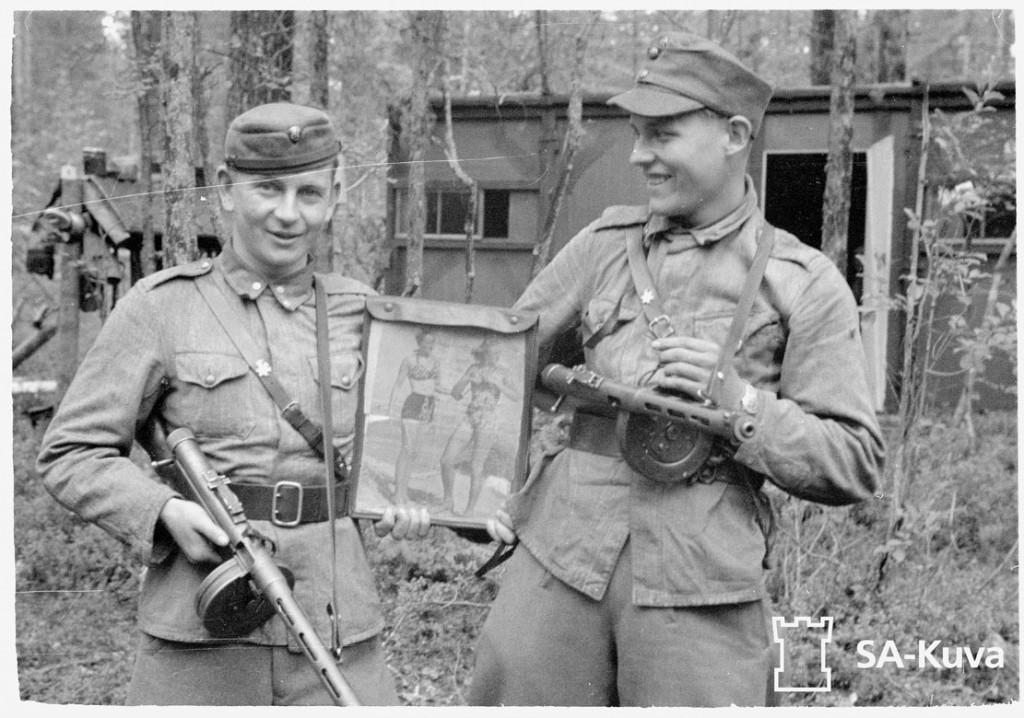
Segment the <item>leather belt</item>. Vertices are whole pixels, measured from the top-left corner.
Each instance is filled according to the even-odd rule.
[[[326,488],[322,486],[307,486],[291,481],[280,481],[272,485],[231,482],[229,487],[241,502],[247,518],[251,520],[270,521],[276,525],[286,527],[293,527],[302,524],[322,522],[329,519]],[[337,517],[345,516],[347,511],[348,484],[340,484],[335,487],[334,505]]]

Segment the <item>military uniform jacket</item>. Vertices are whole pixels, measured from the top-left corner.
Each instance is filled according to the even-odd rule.
[[[240,297],[238,309],[258,347],[267,350],[279,382],[310,418],[320,423],[312,268],[269,287],[228,248],[219,257],[158,272],[138,282],[113,311],[72,382],[46,434],[38,465],[48,491],[63,505],[117,537],[148,565],[139,601],[138,618],[142,631],[164,639],[193,642],[211,641],[196,612],[196,590],[213,566],[188,563],[158,522],[161,507],[177,492],[156,480],[129,457],[135,433],[151,412],[158,412],[169,432],[183,426],[192,430],[214,469],[234,480],[271,484],[284,479],[308,486],[325,485],[324,462],[282,416],[263,386],[233,345],[194,285],[199,278],[211,279],[226,293]],[[357,383],[362,373],[361,340],[367,285],[336,275],[316,275],[327,291],[335,447],[344,456],[352,447]],[[331,598],[329,524],[313,523],[285,529],[264,521],[252,521],[254,527],[277,544],[276,558],[295,574],[294,595],[326,645],[331,638],[325,608]],[[372,577],[355,523],[346,518],[336,520],[339,631],[345,644],[377,634],[384,625]],[[289,634],[276,616],[246,640],[261,644],[286,645]]]
[[[622,458],[602,456],[569,448],[533,467],[524,488],[510,499],[509,508],[520,541],[555,577],[593,598],[603,596],[623,545],[631,541],[634,604],[649,606],[691,606],[749,601],[762,597],[766,547],[763,484],[765,479],[795,496],[828,504],[845,504],[872,496],[883,464],[883,446],[869,394],[856,304],[843,277],[825,256],[779,230],[734,366],[741,377],[756,387],[755,437],[741,446],[735,455],[691,485],[654,483],[630,469]],[[658,366],[648,323],[629,273],[625,240],[645,232],[652,243],[668,242],[651,274],[676,332],[724,343],[764,221],[749,183],[740,228],[718,238],[713,228],[673,237],[663,217],[649,217],[646,207],[613,207],[572,239],[525,291],[515,308],[538,312],[541,353],[568,328],[581,326],[588,368],[615,381],[639,384]],[[595,343],[588,341],[599,331],[603,337]]]

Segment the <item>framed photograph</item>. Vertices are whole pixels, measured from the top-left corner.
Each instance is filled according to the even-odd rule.
[[[360,390],[353,461],[354,491],[350,493],[349,513],[356,518],[379,518],[389,505],[427,506],[435,525],[484,528],[487,520],[525,480],[530,434],[531,401],[536,368],[536,315],[494,307],[408,298],[376,297],[369,299],[363,346],[366,370]]]

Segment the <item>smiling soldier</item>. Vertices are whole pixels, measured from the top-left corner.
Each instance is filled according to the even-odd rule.
[[[218,170],[219,195],[230,234],[220,256],[167,269],[142,279],[117,306],[81,366],[45,436],[37,465],[47,488],[60,503],[124,542],[148,567],[139,600],[138,621],[142,636],[128,696],[129,704],[265,705],[334,703],[282,620],[271,612],[260,621],[245,613],[216,612],[217,581],[227,537],[201,506],[151,478],[129,458],[134,435],[150,419],[157,419],[169,432],[182,426],[192,431],[214,470],[227,477],[258,537],[295,579],[294,594],[324,644],[331,645],[358,700],[367,704],[396,704],[395,686],[377,637],[384,624],[357,526],[344,515],[344,486],[328,486],[324,444],[316,412],[326,383],[333,424],[325,433],[340,457],[349,453],[353,438],[365,298],[373,289],[340,275],[314,275],[311,257],[331,217],[339,194],[337,173],[340,144],[328,116],[320,110],[284,103],[256,106],[232,121],[225,140],[225,165]],[[374,529],[397,538],[424,536],[431,522],[424,509],[389,509]],[[330,361],[329,371],[317,371],[318,352]]]
[[[824,255],[766,224],[745,167],[772,92],[769,86],[718,45],[690,34],[671,34],[658,41],[632,89],[609,100],[628,111],[636,139],[629,161],[642,174],[649,197],[646,207],[613,207],[573,238],[526,290],[515,308],[539,313],[542,354],[569,329],[580,327],[587,368],[616,382],[643,385],[748,417],[755,429],[754,437],[738,446],[716,440],[694,467],[659,466],[658,452],[678,440],[668,431],[655,437],[662,445],[643,444],[643,435],[602,405],[577,407],[567,448],[535,467],[522,490],[488,524],[493,538],[519,544],[480,637],[470,699],[474,704],[682,706],[763,705],[770,702],[772,654],[763,577],[773,520],[764,481],[802,499],[842,505],[871,497],[883,465],[883,445],[869,395],[855,301],[841,274]]]

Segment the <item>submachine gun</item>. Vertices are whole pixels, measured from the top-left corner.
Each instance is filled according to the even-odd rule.
[[[182,427],[171,432],[165,439],[173,457],[155,456],[158,469],[174,463],[196,500],[229,538],[229,547],[233,558],[214,571],[200,589],[198,607],[206,625],[216,635],[216,621],[205,620],[211,614],[222,614],[243,607],[250,617],[240,616],[227,621],[233,625],[249,621],[248,630],[252,630],[276,613],[281,616],[286,628],[299,645],[336,704],[340,706],[360,706],[353,690],[339,669],[330,650],[320,641],[312,625],[292,594],[290,573],[274,561],[260,536],[249,524],[240,501],[230,488],[228,478],[214,470],[189,429]],[[254,595],[240,596],[250,584],[255,590]],[[153,444],[159,444],[158,437],[152,437]]]
[[[707,403],[690,402],[648,387],[630,385],[606,378],[582,366],[570,368],[560,364],[548,364],[540,374],[542,384],[562,396],[570,396],[581,400],[593,410],[611,410],[617,413],[616,433],[623,457],[631,467],[654,481],[668,483],[689,480],[706,462],[713,461],[712,454],[716,437],[734,446],[749,440],[755,433],[755,426],[751,417],[740,412],[724,410]]]

